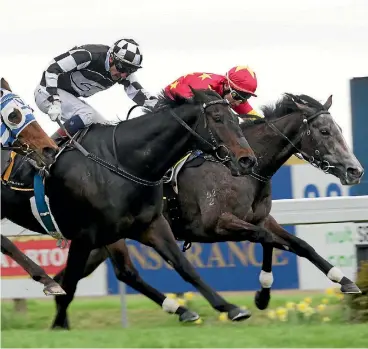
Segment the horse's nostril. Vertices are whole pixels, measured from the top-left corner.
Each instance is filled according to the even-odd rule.
[[[245,169],[248,169],[253,168],[256,163],[256,158],[252,157],[241,157],[239,160],[240,165]]]
[[[350,167],[347,169],[347,173],[351,176],[352,176],[356,178],[360,178],[363,174],[363,170],[359,168],[354,168]]]

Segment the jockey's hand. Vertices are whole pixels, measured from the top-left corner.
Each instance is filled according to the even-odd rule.
[[[144,107],[150,107],[152,108],[157,104],[158,100],[159,99],[152,98],[150,99],[145,101],[144,103]]]
[[[62,113],[61,109],[61,105],[60,101],[54,101],[50,107],[48,111],[48,114],[50,118],[52,121],[56,121],[58,118],[60,121],[61,117],[61,113]]]

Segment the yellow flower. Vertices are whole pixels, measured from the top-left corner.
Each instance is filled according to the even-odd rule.
[[[271,319],[275,319],[276,317],[276,312],[273,310],[269,310],[268,313],[268,318]]]
[[[344,299],[344,295],[342,294],[336,294],[336,296],[339,300],[343,300]]]
[[[283,322],[286,322],[287,320],[287,313],[286,313],[282,315],[280,315],[278,316],[279,320]]]
[[[184,292],[184,297],[186,300],[190,300],[193,299],[194,295],[194,293],[192,292],[186,292],[185,294]]]
[[[286,308],[289,309],[295,309],[296,304],[293,302],[287,302],[286,304]]]
[[[329,322],[330,320],[330,318],[326,316],[322,318],[322,322]]]
[[[298,311],[303,312],[305,312],[308,306],[309,305],[304,302],[301,302],[297,304],[297,307]]]
[[[328,304],[329,302],[328,298],[323,298],[322,301],[323,304]]]
[[[177,299],[176,294],[172,293],[167,293],[166,296],[167,298],[176,299],[176,297]]]
[[[320,304],[317,306],[317,310],[320,312],[324,311],[326,309],[326,305],[324,304]]]
[[[325,290],[325,293],[328,295],[334,295],[335,293],[335,289],[333,288],[329,288]]]
[[[314,314],[315,312],[315,310],[311,307],[308,306],[305,310],[304,312],[304,316],[308,317]]]
[[[308,297],[304,299],[304,302],[308,304],[311,304],[312,303],[312,299],[309,297]]]
[[[184,306],[186,304],[186,300],[182,298],[177,298],[177,301],[180,306]]]
[[[278,316],[283,316],[287,314],[287,309],[282,307],[278,307],[280,308],[277,308],[276,313]]]

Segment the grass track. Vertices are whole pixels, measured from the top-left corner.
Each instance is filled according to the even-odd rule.
[[[331,321],[323,324],[318,318],[308,323],[285,323],[267,318],[267,311],[255,310],[253,303],[253,296],[245,295],[225,295],[226,299],[240,306],[246,306],[254,312],[252,318],[243,323],[219,322],[218,315],[201,296],[195,296],[188,304],[189,308],[198,312],[204,321],[201,325],[179,323],[175,315],[166,314],[150,301],[140,296],[128,296],[128,309],[129,329],[121,329],[119,297],[106,297],[90,299],[77,298],[69,309],[71,332],[48,331],[54,312],[54,305],[52,299],[28,301],[28,314],[14,314],[12,302],[2,302],[2,347],[171,347],[363,347],[367,347],[368,329],[367,324],[357,325],[348,324],[336,299],[330,298],[331,304],[324,315],[330,316]],[[284,294],[274,292],[270,308],[284,306],[287,301],[299,302],[306,294]],[[312,294],[313,306],[319,304],[325,294]]]

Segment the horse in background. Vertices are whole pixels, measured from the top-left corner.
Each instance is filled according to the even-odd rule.
[[[1,156],[1,162],[2,184],[12,186],[8,181],[14,158],[16,153],[23,156],[23,161],[30,160],[36,168],[41,168],[48,167],[54,162],[58,147],[54,142],[43,130],[34,117],[32,109],[17,95],[12,91],[8,82],[3,78],[1,78],[0,94],[1,130],[1,143],[2,147]],[[17,247],[12,241],[1,234],[1,252],[13,259],[36,281],[44,285],[44,293],[47,295],[61,295],[65,293],[61,287],[40,267],[22,252]]]

